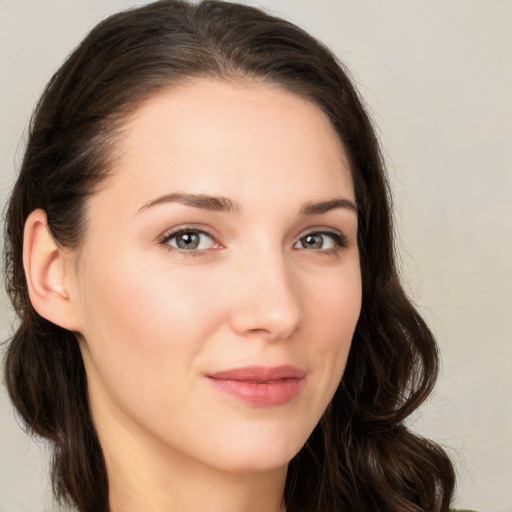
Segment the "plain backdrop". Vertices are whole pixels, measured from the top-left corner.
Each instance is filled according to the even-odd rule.
[[[456,505],[486,512],[512,512],[512,329],[510,325],[512,302],[512,4],[510,0],[263,0],[254,3],[296,22],[328,44],[349,68],[374,117],[383,145],[395,198],[398,245],[407,289],[437,335],[443,359],[442,375],[432,400],[411,420],[411,426],[445,446],[455,461],[459,478]],[[0,0],[0,205],[3,209],[23,152],[23,136],[34,105],[45,83],[70,51],[97,22],[110,13],[141,3],[129,0]],[[45,447],[22,434],[1,383],[0,388],[0,512],[52,512]],[[12,316],[3,290],[0,295],[0,340],[6,340],[12,331]]]

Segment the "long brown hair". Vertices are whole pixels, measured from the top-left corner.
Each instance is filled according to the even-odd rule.
[[[376,510],[392,512],[449,511],[455,476],[449,458],[437,445],[412,433],[403,422],[431,393],[438,372],[438,354],[432,334],[407,298],[399,281],[394,255],[389,193],[378,142],[364,107],[345,70],[327,48],[295,25],[248,6],[208,0],[195,5],[176,0],[162,0],[143,7],[117,14],[100,23],[74,51],[49,82],[34,113],[22,167],[8,206],[5,239],[6,286],[20,321],[6,354],[5,374],[10,397],[30,432],[48,439],[53,445],[53,483],[57,498],[74,503],[81,512],[108,512],[108,476],[89,408],[86,375],[75,335],[40,317],[30,304],[22,264],[23,227],[29,213],[37,208],[45,209],[53,238],[62,246],[79,249],[84,228],[86,200],[108,175],[123,122],[140,104],[161,89],[197,75],[222,79],[253,79],[278,85],[312,101],[328,115],[350,159],[359,213],[359,240],[363,289],[363,304],[345,373],[331,404],[301,451],[290,463],[284,499],[288,510],[295,512],[323,512]]]

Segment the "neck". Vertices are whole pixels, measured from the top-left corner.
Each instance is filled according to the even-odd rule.
[[[206,509],[210,512],[285,512],[282,500],[284,481],[279,474],[229,474],[211,471],[207,468],[179,469],[165,464],[165,469],[160,465],[159,469],[143,467],[137,465],[132,472],[127,465],[110,474],[110,508],[112,512],[195,512]]]
[[[105,457],[109,481],[109,502],[111,512],[196,512],[201,509],[211,512],[285,512],[283,498],[287,467],[282,467],[263,472],[239,471],[227,471],[205,465],[182,454],[176,450],[143,436],[131,429],[120,429],[117,423],[110,433],[104,424],[99,430],[100,439]]]

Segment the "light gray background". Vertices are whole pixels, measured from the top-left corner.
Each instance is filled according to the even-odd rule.
[[[512,0],[263,0],[257,3],[296,22],[326,42],[350,68],[372,112],[382,140],[395,196],[398,234],[405,281],[410,292],[438,336],[443,358],[443,371],[434,397],[411,422],[414,427],[447,447],[456,462],[459,479],[457,505],[492,512],[512,511],[512,387],[511,383],[512,331],[509,320],[512,303],[512,169]],[[0,208],[4,205],[22,154],[22,137],[32,109],[46,81],[68,53],[94,24],[111,12],[144,2],[129,0],[0,0]],[[52,511],[43,447],[20,433],[3,388],[0,384],[0,512]],[[5,340],[11,331],[11,318],[7,301],[4,294],[0,295],[0,339]]]

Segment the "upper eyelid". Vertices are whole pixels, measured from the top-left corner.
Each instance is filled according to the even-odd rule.
[[[344,234],[338,229],[326,226],[312,226],[314,227],[307,228],[299,235],[299,239],[303,234],[314,233],[335,233]]]
[[[297,236],[297,240],[309,234],[319,234],[332,235],[336,235],[348,240],[348,236],[341,230],[335,228],[324,226],[316,226],[314,227],[305,229]]]
[[[177,227],[166,229],[158,238],[159,241],[168,240],[180,234],[189,232],[198,233],[206,235],[210,237],[214,240],[217,240],[215,234],[211,232],[208,228],[191,225],[185,225]]]

